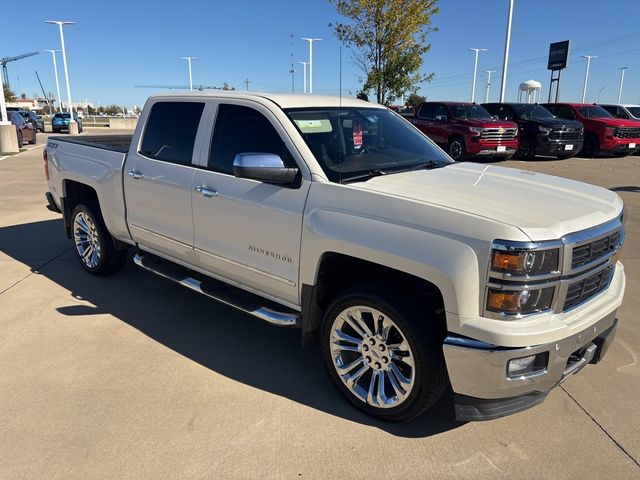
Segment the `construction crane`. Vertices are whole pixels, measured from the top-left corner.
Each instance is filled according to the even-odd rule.
[[[8,72],[6,64],[10,62],[18,60],[32,56],[36,55],[40,52],[31,52],[16,56],[10,57],[0,58],[0,65],[2,65],[2,69],[3,81],[5,85],[9,86],[9,81]]]

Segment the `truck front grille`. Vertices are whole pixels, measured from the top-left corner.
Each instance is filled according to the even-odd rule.
[[[607,289],[612,278],[615,266],[610,266],[586,278],[569,285],[563,306],[563,310],[565,311],[586,301],[603,291]]]
[[[552,130],[549,135],[549,139],[554,140],[583,140],[583,130],[579,128],[563,128],[561,129],[556,129]]]
[[[517,129],[513,128],[484,128],[481,133],[481,139],[488,141],[501,141],[514,140],[516,137]]]
[[[615,250],[620,246],[622,235],[620,230],[609,235],[589,243],[574,248],[572,254],[572,261],[571,268],[575,269],[588,264],[601,258]]]
[[[640,128],[634,127],[617,127],[615,130],[614,136],[618,138],[640,138]]]

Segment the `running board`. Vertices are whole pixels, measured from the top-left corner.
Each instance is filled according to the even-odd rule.
[[[141,252],[135,255],[133,259],[138,266],[178,283],[188,288],[227,305],[238,309],[273,325],[291,327],[299,326],[301,322],[300,313],[254,294],[191,270],[151,254]]]

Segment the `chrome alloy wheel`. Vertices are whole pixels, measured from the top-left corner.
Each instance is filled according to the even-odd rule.
[[[75,246],[81,260],[88,269],[95,269],[98,265],[101,258],[101,252],[97,229],[95,224],[89,215],[81,211],[74,217],[74,240]]]
[[[461,157],[463,148],[459,141],[453,141],[450,146],[449,153],[451,157],[455,160],[459,159]]]
[[[353,306],[344,310],[336,317],[331,328],[330,349],[334,367],[342,381],[353,395],[370,406],[377,408],[390,408],[398,406],[407,399],[415,384],[415,365],[413,353],[404,335],[392,319],[376,309],[364,306]]]

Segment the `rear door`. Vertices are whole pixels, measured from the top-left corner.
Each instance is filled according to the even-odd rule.
[[[191,204],[191,190],[195,169],[192,163],[198,153],[195,148],[205,103],[194,99],[193,101],[158,101],[151,106],[139,145],[127,157],[124,173],[124,188],[127,211],[127,221],[132,237],[144,249],[190,263],[193,259],[193,228]]]
[[[436,128],[434,112],[435,112],[435,104],[429,103],[423,103],[420,107],[416,115],[414,123],[421,131],[429,136],[433,140],[437,142],[436,137]]]
[[[303,212],[310,185],[310,177],[303,162],[278,119],[265,107],[255,102],[243,100],[230,100],[217,103],[214,128],[209,151],[202,151],[201,168],[196,171],[191,192],[195,232],[194,243],[197,265],[210,273],[247,289],[293,306],[299,305],[298,292],[298,274]],[[270,153],[279,155],[286,166],[300,168],[299,180],[295,185],[281,186],[244,178],[238,178],[233,175],[233,160],[237,154],[250,152]]]

